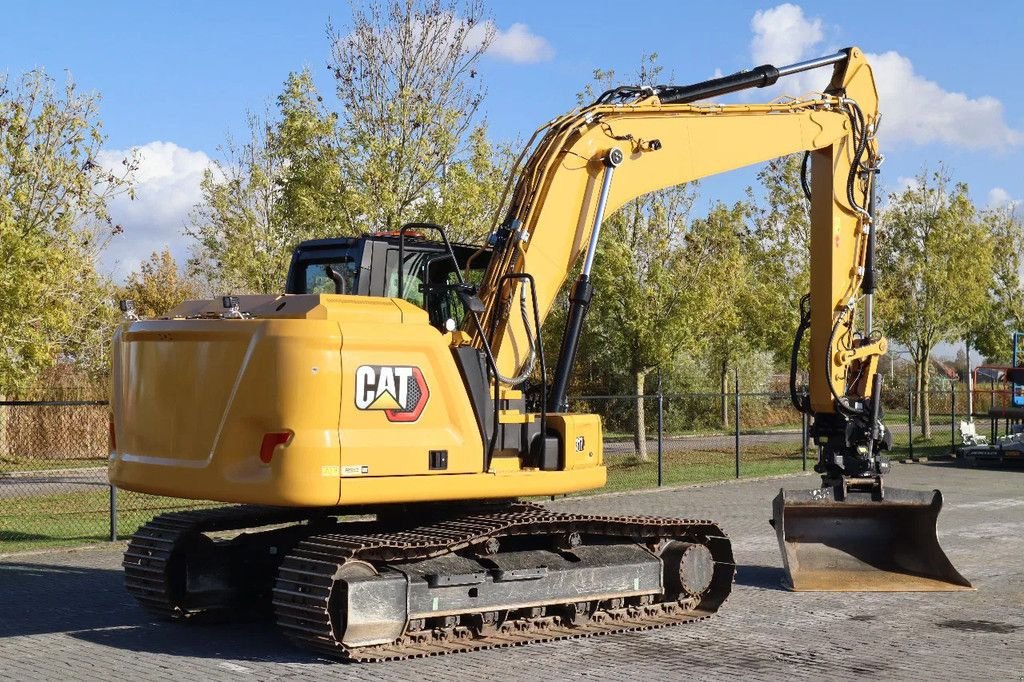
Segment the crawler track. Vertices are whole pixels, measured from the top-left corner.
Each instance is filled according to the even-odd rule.
[[[293,642],[335,658],[356,661],[380,661],[428,656],[625,631],[652,629],[706,618],[716,612],[730,593],[735,569],[729,541],[719,527],[710,521],[638,517],[591,516],[550,512],[536,505],[518,504],[499,512],[489,511],[429,523],[391,533],[344,534],[332,533],[313,536],[299,543],[281,564],[272,600],[279,627]],[[557,615],[532,616],[510,620],[489,628],[473,628],[459,625],[443,628],[409,629],[398,641],[384,645],[349,648],[340,643],[332,621],[331,606],[336,586],[335,575],[346,561],[390,562],[426,559],[483,545],[489,540],[518,535],[555,536],[570,533],[603,538],[621,538],[649,544],[669,539],[701,543],[710,549],[716,565],[711,585],[703,595],[678,601],[626,604],[594,603],[588,619],[570,624]]]
[[[182,620],[210,611],[227,614],[271,600],[279,629],[296,644],[336,659],[365,662],[420,657],[635,630],[653,629],[707,618],[718,610],[730,593],[735,571],[730,542],[714,522],[654,517],[594,516],[551,512],[538,505],[517,503],[483,506],[453,515],[452,511],[414,525],[391,521],[338,523],[323,510],[239,506],[164,514],[142,527],[131,539],[123,560],[127,589],[146,610],[161,617]],[[465,614],[449,627],[433,627],[422,621],[411,625],[397,641],[382,645],[348,648],[339,641],[330,607],[339,587],[334,575],[348,561],[400,564],[483,547],[490,541],[519,536],[556,538],[570,533],[598,541],[611,539],[653,546],[670,539],[706,545],[715,563],[711,585],[702,595],[666,601],[639,598],[589,602],[586,616],[567,621],[556,606],[513,614],[498,624],[467,626],[474,614]],[[284,535],[275,536],[272,564],[266,563],[266,543],[261,545],[264,563],[237,573],[258,576],[245,589],[213,600],[190,593],[191,581],[183,565],[197,556],[217,550],[205,533],[257,529],[291,523]],[[324,523],[298,526],[294,523],[322,519]]]
[[[201,510],[174,512],[160,515],[142,527],[132,536],[122,562],[125,572],[126,588],[147,611],[164,618],[185,619],[211,610],[211,606],[190,603],[186,595],[186,574],[182,563],[185,553],[196,551],[203,542],[202,533],[245,529],[304,520],[311,517],[311,511],[307,509],[276,508],[252,506],[235,506]]]

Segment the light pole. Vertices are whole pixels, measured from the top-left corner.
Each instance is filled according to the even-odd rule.
[[[903,355],[910,356],[910,352],[907,350],[902,350],[894,349],[891,345],[886,354],[889,356],[890,362],[890,380],[894,382],[895,377],[894,368],[895,357],[898,355]]]

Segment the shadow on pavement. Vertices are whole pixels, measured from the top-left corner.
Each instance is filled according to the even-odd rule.
[[[124,650],[158,654],[254,661],[312,663],[323,662],[313,654],[296,649],[277,633],[270,619],[212,623],[178,623],[158,621],[147,615],[125,591],[121,570],[0,561],[0,639],[51,633],[63,633],[80,640]]]
[[[257,622],[211,623],[182,623],[154,621],[130,626],[68,632],[69,636],[86,642],[138,653],[180,656],[192,658],[226,659],[237,661],[322,664],[325,660],[312,653],[296,649],[276,631],[270,619]]]
[[[768,590],[787,591],[785,587],[785,570],[780,567],[757,565],[738,565],[735,581],[736,585],[751,587]]]
[[[129,603],[120,571],[94,568],[2,561],[0,567],[0,638],[93,628],[116,627],[145,620],[143,614]]]

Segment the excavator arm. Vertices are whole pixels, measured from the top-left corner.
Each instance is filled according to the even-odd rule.
[[[881,420],[881,378],[876,367],[888,344],[873,328],[875,178],[880,160],[874,135],[880,119],[873,72],[859,49],[850,48],[839,53],[780,69],[769,65],[691,86],[627,87],[608,91],[590,106],[554,120],[534,134],[536,142],[518,178],[505,219],[492,234],[494,254],[479,292],[482,312],[467,326],[475,345],[487,351],[497,381],[514,385],[530,374],[539,341],[537,328],[531,328],[523,272],[532,276],[534,305],[543,321],[568,274],[582,256],[584,263],[571,293],[567,322],[545,407],[550,414],[567,411],[567,389],[585,314],[594,293],[589,280],[603,217],[645,193],[802,151],[810,168],[810,292],[803,302],[792,354],[791,389],[794,406],[812,416],[810,434],[818,448],[822,488],[809,491],[782,491],[775,501],[773,520],[792,588],[812,590],[945,590],[971,587],[944,556],[934,533],[942,495],[882,488],[888,465],[881,455],[892,440]],[[783,75],[832,65],[832,78],[823,93],[798,99],[779,99],[767,104],[696,104],[701,99],[774,83]],[[810,386],[806,398],[796,392],[797,361],[804,335],[809,332]]]
[[[505,220],[494,234],[495,252],[479,292],[484,308],[474,342],[491,350],[498,373],[507,378],[527,370],[537,341],[528,316],[517,314],[525,283],[506,277],[511,273],[531,273],[541,320],[545,319],[569,271],[584,256],[582,272],[572,292],[569,321],[548,399],[548,410],[564,412],[566,391],[584,315],[591,296],[589,277],[602,219],[635,198],[660,189],[798,152],[811,153],[811,227],[810,360],[812,364],[809,408],[817,414],[868,413],[877,358],[885,351],[885,341],[866,329],[855,335],[854,311],[863,293],[869,303],[873,287],[870,200],[877,150],[873,133],[879,117],[872,70],[858,49],[851,48],[835,55],[781,69],[767,66],[693,86],[663,86],[655,88],[622,88],[605,93],[596,103],[550,122],[534,136],[538,140],[518,179]],[[767,104],[693,104],[692,99],[773,82],[781,75],[833,64],[833,78],[823,94],[803,99],[783,99]]]

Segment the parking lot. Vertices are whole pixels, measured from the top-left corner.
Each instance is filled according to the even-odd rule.
[[[359,666],[328,662],[288,645],[269,622],[183,625],[151,621],[124,592],[119,565],[122,545],[0,557],[0,677],[21,680],[52,679],[145,680],[168,679],[379,679],[440,680],[492,678],[543,680],[578,679],[721,679],[741,676],[747,679],[848,679],[864,675],[887,679],[1024,679],[1024,472],[961,469],[941,464],[895,465],[888,486],[943,490],[946,505],[939,519],[939,539],[954,564],[978,588],[975,592],[858,594],[792,593],[780,589],[783,572],[774,533],[767,523],[771,500],[780,488],[813,488],[816,477],[799,476],[607,495],[553,502],[552,507],[597,513],[629,513],[715,518],[733,538],[739,568],[734,593],[715,619],[669,629],[409,661]]]

